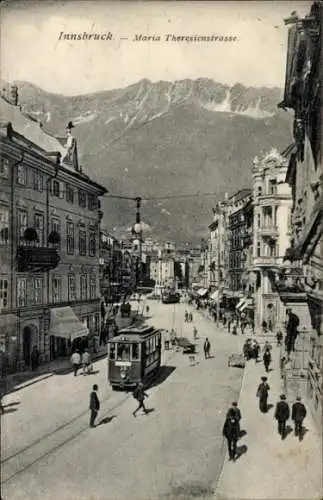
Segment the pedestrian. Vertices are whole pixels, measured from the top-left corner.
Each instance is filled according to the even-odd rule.
[[[254,349],[255,365],[258,362],[258,358],[260,353],[260,345],[255,341],[254,345]]]
[[[188,312],[189,311],[185,310],[184,318],[184,322],[188,322],[189,314],[188,316]]]
[[[39,358],[40,354],[36,346],[34,344],[31,354],[31,365],[32,371],[37,371],[38,366],[39,362]]]
[[[256,395],[259,399],[259,408],[262,413],[266,413],[268,408],[267,407],[267,403],[268,395],[270,388],[267,382],[267,377],[263,376],[264,377],[261,377],[262,382],[259,384]]]
[[[253,319],[251,319],[250,324],[253,335],[255,332],[255,323]]]
[[[264,319],[262,323],[262,328],[264,333],[267,333],[267,323]]]
[[[228,417],[230,412],[234,415],[237,421],[238,431],[238,437],[240,437],[240,428],[241,412],[239,408],[238,407],[237,402],[232,402],[232,406],[231,407],[228,411],[227,414],[227,419]]]
[[[81,364],[81,356],[78,350],[77,350],[72,354],[71,358],[71,362],[73,366],[74,372],[74,376],[77,376],[77,373],[79,368]]]
[[[149,314],[150,310],[150,308],[148,304],[146,307],[146,313]]]
[[[286,344],[288,355],[290,355],[291,351],[295,351],[295,344],[298,334],[299,318],[296,314],[293,313],[291,308],[288,308],[286,311],[288,318],[286,328],[287,335],[286,336]]]
[[[97,393],[98,389],[98,385],[94,384],[92,388],[92,392],[90,394],[90,403],[89,407],[90,411],[90,427],[95,427],[95,420],[100,409],[100,402]]]
[[[280,397],[280,401],[276,404],[276,408],[274,418],[277,420],[278,424],[278,432],[281,436],[282,441],[285,437],[286,433],[286,423],[289,418],[290,414],[289,406],[287,402],[286,401],[286,397],[283,393]]]
[[[83,354],[82,353],[82,357],[81,361],[83,370],[83,375],[85,375],[89,373],[89,371],[91,363],[91,358],[90,354],[86,348]]]
[[[239,437],[239,427],[237,419],[234,412],[231,408],[227,414],[222,433],[225,438],[226,438],[228,447],[229,459],[235,461],[236,455],[237,446],[237,442]]]
[[[193,335],[195,341],[197,338],[198,331],[197,330],[197,329],[195,325],[193,329]]]
[[[271,362],[271,354],[269,349],[268,349],[264,352],[263,356],[263,360],[266,372],[268,373],[269,369],[269,366]]]
[[[143,383],[140,382],[137,386],[133,392],[133,397],[137,400],[139,404],[135,411],[133,412],[133,416],[136,417],[136,414],[141,408],[145,414],[149,414],[144,404],[144,401],[145,397],[150,397],[144,391],[144,387]]]
[[[205,359],[208,359],[210,356],[210,350],[211,346],[209,341],[208,338],[206,338],[204,344],[204,349]]]
[[[295,428],[295,434],[296,438],[298,436],[300,441],[302,439],[303,435],[303,420],[305,419],[307,412],[305,406],[301,401],[301,397],[297,395],[296,400],[297,401],[293,404],[292,409],[292,417],[291,417],[294,422]]]
[[[189,322],[193,322],[193,315],[191,312],[189,315]]]
[[[265,353],[267,351],[271,351],[272,349],[272,345],[267,341],[266,341],[263,348],[263,352]]]
[[[282,342],[283,338],[283,335],[281,331],[279,330],[276,335],[277,342],[277,346],[280,346]]]

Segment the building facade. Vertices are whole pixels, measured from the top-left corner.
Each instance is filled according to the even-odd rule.
[[[28,368],[33,347],[37,347],[42,363],[61,354],[67,354],[72,340],[98,333],[100,322],[99,260],[99,224],[102,216],[99,199],[107,190],[91,180],[78,165],[76,138],[72,134],[73,124],[68,125],[64,142],[46,133],[39,124],[22,113],[18,107],[0,99],[1,118],[0,209],[0,243],[1,349],[5,354],[8,369],[12,371]]]
[[[155,281],[155,286],[156,292],[161,290],[168,286],[174,285],[175,279],[175,271],[174,258],[170,257],[165,253],[159,251],[157,255],[151,255],[150,260],[150,275],[151,279]]]
[[[286,179],[292,189],[292,230],[289,249],[286,254],[285,269],[278,281],[279,290],[282,299],[300,319],[303,333],[299,335],[296,352],[293,357],[293,365],[291,377],[292,385],[302,390],[316,420],[318,428],[322,432],[323,369],[322,315],[323,307],[323,294],[322,275],[323,271],[322,250],[322,214],[323,210],[322,175],[322,107],[321,98],[322,66],[322,38],[323,4],[321,0],[314,1],[308,15],[302,19],[295,16],[285,20],[285,24],[289,25],[284,98],[278,107],[291,110],[294,115],[293,133],[295,141],[288,168]],[[306,374],[300,385],[300,373]]]
[[[251,270],[256,275],[255,284],[255,324],[258,329],[267,329],[271,331],[281,328],[285,318],[285,308],[279,297],[271,279],[271,272],[278,271],[282,268],[285,252],[289,245],[289,237],[291,230],[291,209],[292,205],[291,190],[285,179],[288,166],[288,159],[277,151],[273,149],[261,159],[255,158],[252,171],[253,179],[253,262]]]

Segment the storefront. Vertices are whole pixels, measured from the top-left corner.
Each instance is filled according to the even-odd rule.
[[[81,348],[81,340],[89,338],[89,330],[87,326],[79,320],[71,307],[62,307],[60,308],[55,308],[50,310],[50,324],[49,331],[51,359],[61,356],[65,356],[70,354],[73,347],[77,348]]]

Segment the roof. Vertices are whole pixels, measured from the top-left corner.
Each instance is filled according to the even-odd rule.
[[[230,200],[234,200],[234,202],[240,201],[241,200],[251,195],[252,193],[252,189],[248,188],[243,188],[236,193],[231,196],[230,199]]]
[[[130,341],[128,342],[139,341],[145,339],[159,330],[151,326],[150,327],[146,325],[146,326],[133,327],[125,328],[119,331],[118,335],[110,339],[109,338],[109,342]]]
[[[13,129],[42,149],[47,152],[59,152],[64,157],[66,153],[66,150],[56,138],[43,130],[38,122],[23,114],[19,106],[15,106],[9,103],[4,99],[0,97],[0,108],[1,124],[11,122]]]

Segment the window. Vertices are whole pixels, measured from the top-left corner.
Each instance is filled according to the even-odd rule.
[[[8,178],[9,174],[9,160],[5,158],[2,157],[0,160],[0,177],[7,178]]]
[[[52,299],[53,303],[57,303],[61,302],[61,295],[62,289],[61,285],[62,285],[60,277],[56,277],[52,279]]]
[[[261,214],[257,214],[257,226],[260,227],[261,225]]]
[[[21,185],[26,185],[27,183],[27,171],[26,167],[22,165],[18,165],[17,170],[17,183]]]
[[[0,310],[8,307],[8,280],[5,278],[1,278],[0,281]]]
[[[109,359],[115,359],[116,345],[115,343],[111,343],[110,345],[109,343]]]
[[[79,206],[84,207],[86,207],[86,192],[83,190],[79,190]]]
[[[66,200],[71,203],[75,202],[74,201],[74,191],[72,187],[71,186],[67,184],[66,187]]]
[[[276,179],[273,179],[269,181],[269,193],[272,194],[276,194],[277,192],[277,186]]]
[[[96,236],[94,232],[90,232],[89,235],[89,256],[93,256],[92,257],[96,255]]]
[[[131,359],[134,360],[139,359],[139,344],[132,344],[132,348]]]
[[[258,186],[258,196],[261,196],[262,194],[262,187],[260,186]]]
[[[17,281],[17,307],[23,307],[27,305],[27,278],[18,278]]]
[[[66,224],[67,242],[67,254],[71,254],[70,255],[74,253],[74,224],[71,222],[67,222]]]
[[[92,299],[96,298],[96,277],[95,275],[91,275],[89,278],[89,298]]]
[[[38,304],[42,304],[43,284],[43,278],[33,278],[32,287],[32,303],[33,305]]]
[[[80,278],[80,288],[81,300],[87,300],[87,276],[85,275],[81,275]]]
[[[34,215],[34,228],[36,229],[38,237],[38,241],[37,246],[38,246],[42,247],[44,244],[44,215],[42,214],[37,213],[35,214]]]
[[[5,244],[9,242],[9,211],[8,209],[4,207],[0,207],[0,244]]]
[[[117,360],[128,361],[130,360],[130,345],[118,343],[117,346]]]
[[[260,257],[261,255],[261,244],[259,241],[257,244],[257,257]]]
[[[58,217],[54,217],[52,218],[51,219],[51,232],[55,232],[59,234],[61,237],[61,227],[60,220]],[[56,244],[53,244],[53,247],[60,249],[60,242]]]
[[[68,278],[68,298],[69,302],[76,301],[76,279],[74,275],[69,275]]]
[[[96,210],[97,206],[97,200],[95,195],[91,194],[89,194],[88,197],[88,206],[89,210]]]
[[[60,185],[59,181],[55,180],[53,180],[52,187],[52,192],[53,196],[59,197],[60,191]]]
[[[86,244],[86,231],[84,230],[80,230],[79,233],[79,254],[85,256],[87,247]]]
[[[37,170],[34,170],[33,173],[33,189],[41,192],[43,191],[43,177],[42,173]]]
[[[18,222],[17,226],[18,234],[17,233],[18,244],[24,244],[24,233],[27,228],[28,222],[28,214],[26,210],[21,210],[21,208],[18,212]]]

